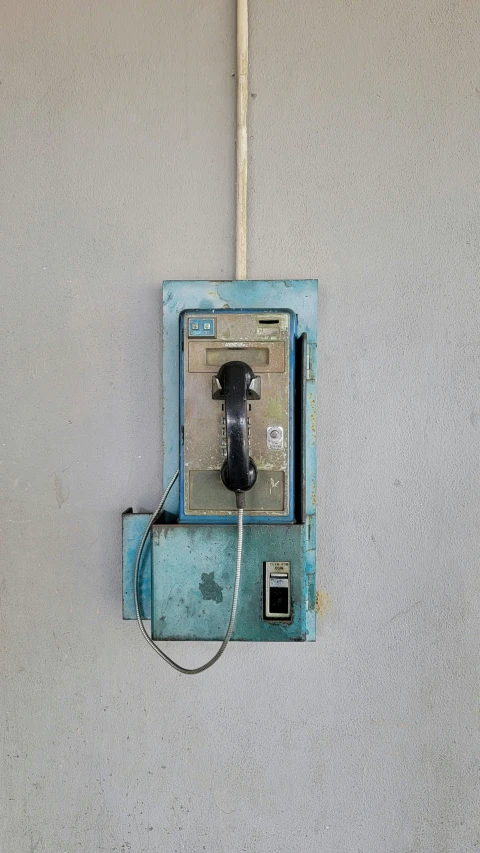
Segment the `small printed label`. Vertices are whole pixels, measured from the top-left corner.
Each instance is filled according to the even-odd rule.
[[[275,587],[288,588],[288,578],[278,578],[270,576],[270,588]]]

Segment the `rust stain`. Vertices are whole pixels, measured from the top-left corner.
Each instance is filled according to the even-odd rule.
[[[315,608],[316,612],[319,616],[326,616],[331,612],[333,604],[332,599],[330,595],[327,591],[323,590],[316,590]]]
[[[311,431],[314,437],[316,433],[316,402],[313,394],[309,394],[309,398],[310,406],[311,410],[309,415],[310,419]]]

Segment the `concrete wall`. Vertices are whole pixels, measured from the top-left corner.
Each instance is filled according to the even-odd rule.
[[[319,588],[323,591],[316,646],[232,646],[217,667],[195,680],[176,675],[152,654],[133,623],[122,624],[120,513],[128,505],[152,507],[160,490],[160,282],[165,278],[230,278],[233,271],[234,1],[230,0],[5,0],[2,17],[1,81],[3,160],[1,363],[1,656],[1,850],[7,853],[73,853],[77,851],[252,853],[473,853],[478,850],[478,607],[480,390],[479,385],[479,14],[476,0],[303,0],[251,1],[251,164],[249,276],[253,277],[319,277],[321,293],[319,459]],[[212,648],[171,646],[171,651],[190,664],[204,660]]]

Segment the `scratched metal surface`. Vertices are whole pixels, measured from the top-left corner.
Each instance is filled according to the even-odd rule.
[[[250,426],[249,451],[257,466],[257,480],[253,489],[246,494],[245,523],[294,522],[293,473],[294,466],[293,409],[294,402],[292,376],[295,364],[296,316],[289,311],[246,311],[233,314],[228,309],[209,314],[202,309],[201,317],[210,317],[215,328],[216,339],[190,339],[188,317],[199,317],[194,314],[183,315],[179,333],[183,339],[183,356],[180,361],[180,419],[184,432],[183,444],[180,454],[180,517],[182,522],[235,523],[236,516],[234,495],[226,490],[219,473],[225,458],[222,449],[222,402],[212,399],[212,377],[218,370],[218,364],[207,364],[207,354],[214,347],[220,347],[225,361],[238,358],[250,364],[261,378],[262,390],[258,400],[252,401],[249,407]],[[266,440],[267,430],[272,423],[282,428],[285,440],[281,450],[268,448]],[[266,354],[265,363],[258,366],[252,362],[251,353],[260,349]],[[260,325],[268,318],[276,317],[277,325]],[[234,340],[240,348],[235,355],[228,349]]]
[[[200,640],[221,640],[226,633],[231,607],[235,569],[236,541],[236,527],[212,524],[196,525],[155,525],[153,532],[153,569],[152,634],[155,639]],[[303,525],[256,525],[252,524],[245,528],[241,580],[235,630],[232,639],[255,641],[300,641],[309,639],[306,619],[307,581],[303,566],[305,562],[305,542]],[[289,560],[291,564],[292,590],[292,619],[290,623],[265,622],[262,616],[263,560]]]
[[[129,511],[122,514],[122,545],[123,567],[123,619],[135,619],[136,615],[133,594],[134,569],[138,547],[151,515],[143,513],[135,514]],[[140,611],[144,619],[150,619],[151,609],[151,537],[145,543],[139,569],[139,597]]]

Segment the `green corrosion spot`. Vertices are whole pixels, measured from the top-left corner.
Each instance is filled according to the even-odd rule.
[[[202,573],[202,579],[198,586],[204,600],[212,600],[220,604],[223,600],[223,590],[214,579],[214,572],[209,573]]]
[[[280,421],[282,418],[282,405],[278,398],[273,398],[268,401],[266,409],[268,418],[272,421]]]

